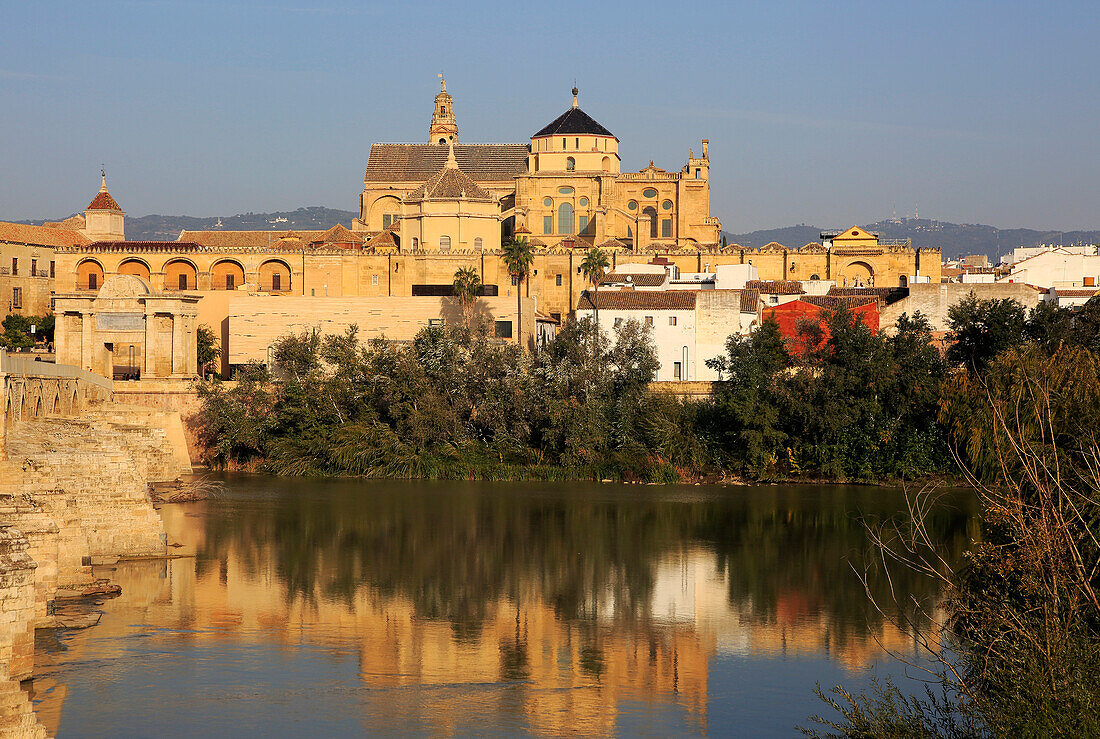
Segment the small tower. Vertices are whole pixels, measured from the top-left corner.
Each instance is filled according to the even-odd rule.
[[[441,92],[435,97],[435,107],[429,131],[429,143],[445,145],[458,142],[458,128],[453,109],[453,99],[446,90],[446,84],[442,74],[440,74]]]
[[[101,169],[101,175],[102,181],[100,190],[87,207],[85,211],[85,225],[83,232],[86,237],[93,241],[125,241],[124,230],[124,213],[109,192],[106,184],[105,171]]]

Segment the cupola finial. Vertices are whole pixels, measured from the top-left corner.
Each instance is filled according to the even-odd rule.
[[[578,95],[579,91],[576,85],[576,79],[574,82],[574,86],[572,89],[573,100],[572,105],[573,109],[578,107]]]

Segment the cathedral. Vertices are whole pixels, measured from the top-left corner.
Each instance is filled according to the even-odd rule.
[[[538,246],[580,248],[603,246],[637,249],[657,248],[684,249],[715,247],[720,239],[721,221],[709,215],[709,143],[704,138],[698,158],[692,151],[680,171],[670,172],[651,164],[639,172],[622,172],[618,138],[579,107],[576,87],[570,108],[531,136],[529,143],[461,144],[453,99],[442,80],[429,129],[427,143],[373,144],[369,156],[354,230],[379,232],[397,223],[402,250],[433,252],[498,248],[502,239],[525,234]],[[434,186],[425,194],[424,184],[448,168],[461,174],[471,185],[455,190]]]

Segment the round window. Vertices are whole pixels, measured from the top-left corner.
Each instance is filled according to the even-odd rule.
[[[579,205],[583,207],[587,207],[589,203],[588,198],[586,197],[581,197],[579,200]]]
[[[664,200],[662,203],[662,208],[665,210],[671,210],[673,205],[672,201],[670,200]]]
[[[642,195],[647,198],[655,198],[658,194],[656,189],[650,188],[646,188],[648,189],[643,190]]]
[[[627,207],[630,210],[636,210],[638,206],[636,201],[632,200],[628,202]]]
[[[552,198],[548,197],[546,197],[543,202],[545,207],[552,207],[552,202],[553,204]]]
[[[565,195],[574,194],[574,188],[570,187],[560,187],[558,190],[559,193]]]

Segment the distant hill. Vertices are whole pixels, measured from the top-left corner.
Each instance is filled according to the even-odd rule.
[[[1056,243],[1064,244],[1100,242],[1100,231],[1043,231],[1028,229],[999,229],[992,226],[973,224],[957,224],[927,219],[904,218],[886,220],[863,225],[866,229],[880,233],[883,238],[898,239],[910,238],[914,247],[939,247],[946,259],[973,254],[986,254],[994,263],[1017,247]],[[818,240],[821,227],[802,225],[762,230],[739,234],[723,232],[730,244],[737,243],[747,247],[759,247],[774,241],[786,246],[799,247]]]
[[[237,214],[232,216],[202,218],[187,216],[150,215],[138,217],[127,216],[125,226],[127,240],[176,240],[182,230],[218,230],[217,223],[221,222],[221,230],[325,230],[340,222],[349,227],[359,213],[315,206],[287,212]],[[26,223],[41,224],[42,221],[26,221]]]

